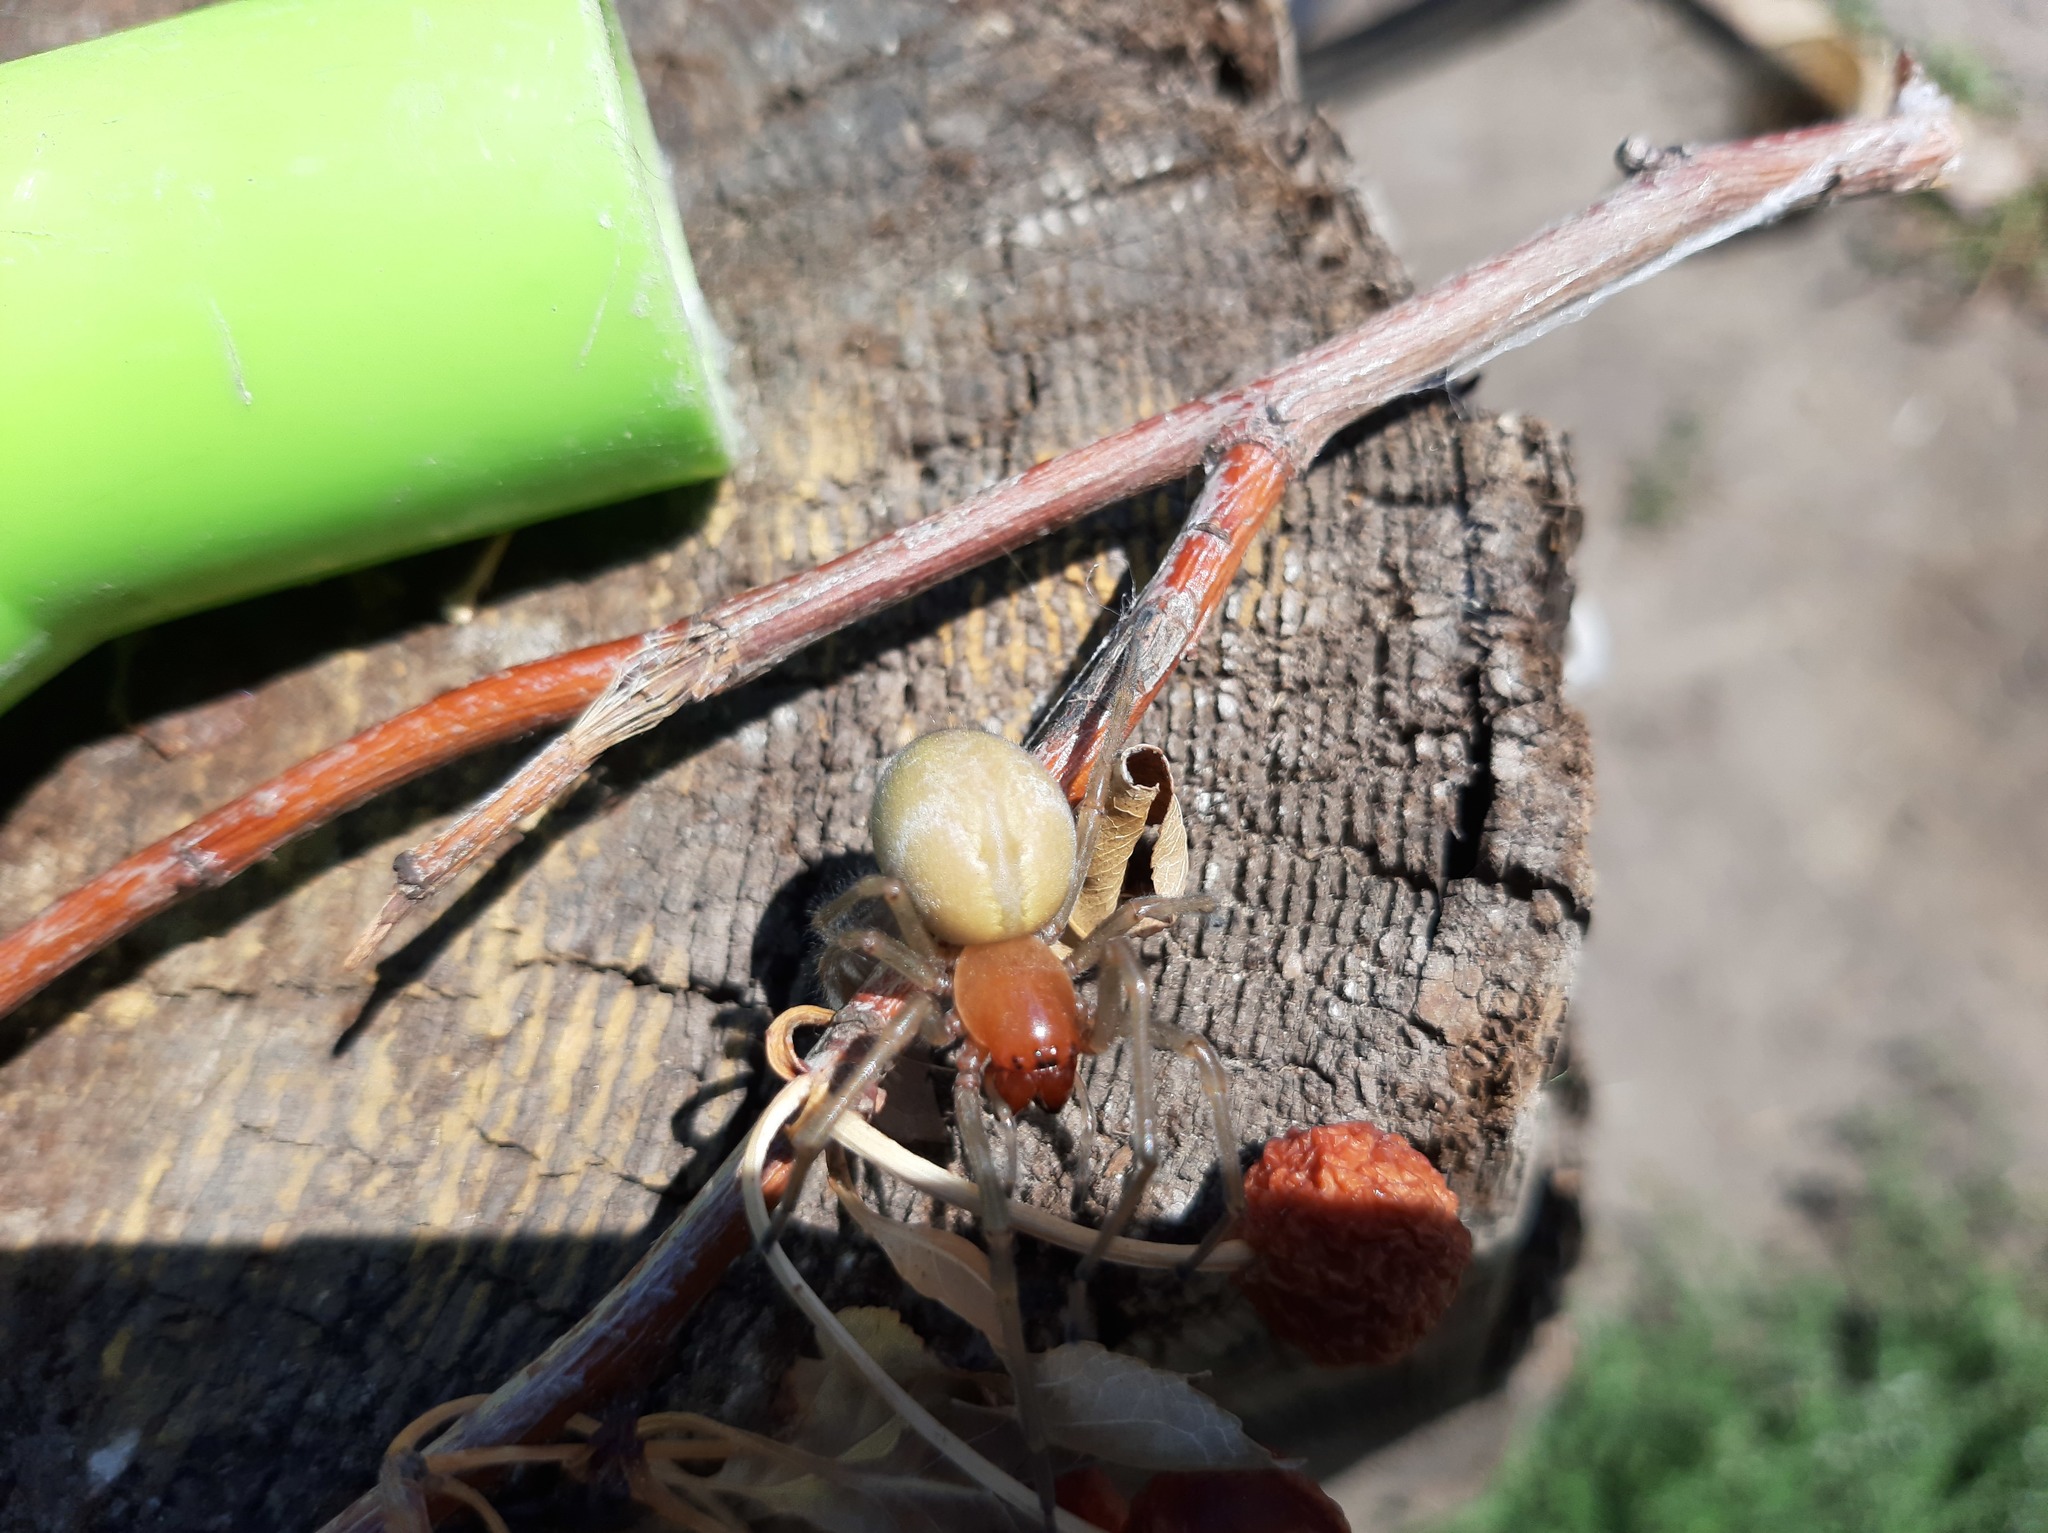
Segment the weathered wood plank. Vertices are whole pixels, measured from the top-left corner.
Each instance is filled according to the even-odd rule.
[[[923,728],[982,721],[1019,736],[1061,686],[1128,575],[1150,570],[1186,498],[1152,495],[842,638],[630,748],[369,984],[337,972],[337,956],[388,888],[388,860],[418,826],[503,772],[503,754],[392,796],[147,929],[13,1023],[0,1103],[16,1147],[0,1198],[6,1355],[0,1418],[23,1422],[4,1527],[272,1525],[322,1516],[371,1479],[381,1434],[440,1398],[491,1385],[595,1298],[661,1213],[727,1146],[757,1079],[759,1025],[800,986],[804,912],[862,853],[865,804],[880,760]],[[820,6],[642,0],[624,7],[753,445],[747,463],[671,548],[556,581],[537,570],[468,629],[427,625],[325,650],[228,701],[146,741],[117,732],[73,750],[25,792],[0,830],[0,922],[18,920],[82,875],[349,730],[498,664],[636,628],[838,551],[1032,461],[1262,367],[1383,303],[1404,281],[1343,190],[1334,144],[1276,97],[1278,45],[1260,10],[1119,2],[1019,14],[911,0]],[[1157,944],[1162,1006],[1223,1050],[1248,1146],[1287,1125],[1363,1115],[1408,1134],[1444,1166],[1482,1229],[1519,1204],[1535,1093],[1552,1059],[1590,893],[1584,732],[1558,692],[1576,508],[1563,446],[1550,430],[1432,402],[1388,414],[1318,467],[1259,541],[1221,622],[1145,726],[1181,771],[1199,876],[1229,913]],[[684,1360],[681,1394],[736,1416],[761,1414],[798,1327],[743,1271]],[[1209,1153],[1197,1097],[1170,1071],[1170,1156],[1153,1207],[1168,1218],[1200,1202]],[[1152,1289],[1125,1306],[1126,1340],[1157,1349],[1200,1308],[1210,1336],[1249,1346],[1223,1299]],[[90,1497],[86,1457],[132,1432],[134,1467]],[[874,1264],[852,1261],[832,1279],[840,1299],[882,1293]],[[211,620],[255,648],[276,603]],[[1116,1052],[1098,1076],[1112,1134],[1126,1115]]]

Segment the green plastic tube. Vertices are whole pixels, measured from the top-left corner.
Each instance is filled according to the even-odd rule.
[[[102,639],[186,611],[554,514],[723,473],[729,439],[707,326],[662,159],[616,18],[603,0],[235,0],[168,21],[0,66],[0,709]]]

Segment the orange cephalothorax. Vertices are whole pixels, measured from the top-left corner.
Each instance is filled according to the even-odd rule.
[[[1081,1005],[1072,981],[1059,956],[1033,936],[962,948],[954,964],[953,1005],[968,1036],[988,1053],[987,1084],[1014,1111],[1023,1111],[1034,1099],[1053,1112],[1062,1108],[1072,1088],[1077,1048],[1081,1038]]]

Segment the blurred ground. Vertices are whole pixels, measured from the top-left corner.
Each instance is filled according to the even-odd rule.
[[[1571,430],[1588,514],[1580,566],[1580,701],[1593,725],[1601,790],[1594,845],[1600,892],[1573,1010],[1595,1111],[1587,1157],[1592,1257],[1578,1284],[1581,1308],[1613,1292],[1632,1236],[1660,1219],[1736,1244],[1798,1237],[1785,1193],[1836,1161],[1827,1128],[1843,1108],[1882,1097],[1902,1047],[1988,1087],[1988,1119],[2017,1132],[2021,1178],[2040,1184],[2048,1150],[2048,740],[2048,333],[1995,293],[1963,293],[1940,258],[1938,224],[1924,209],[1895,205],[1840,208],[1698,258],[1487,370],[1479,396],[1491,409],[1531,411]],[[1308,74],[1348,145],[1376,221],[1424,284],[1524,236],[1611,185],[1613,145],[1636,132],[1662,143],[1714,139],[1769,126],[1774,90],[1741,51],[1678,5],[1652,0],[1562,0],[1534,7],[1464,6],[1490,19],[1477,33],[1338,78]],[[1509,1390],[1384,1451],[1332,1486],[1362,1531],[1435,1516],[1481,1484],[1511,1424],[1568,1368],[1569,1336],[1551,1336]],[[2048,8],[2028,0],[1897,0],[1891,20],[1909,40],[1964,49],[2005,70],[2025,125],[2048,103]]]

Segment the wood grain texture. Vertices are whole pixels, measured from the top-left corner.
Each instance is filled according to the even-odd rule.
[[[1,1040],[0,1113],[13,1141],[0,1199],[0,1420],[17,1423],[1,1528],[270,1526],[316,1521],[371,1481],[381,1439],[427,1404],[496,1383],[590,1303],[728,1144],[758,1083],[760,1025],[800,990],[807,909],[860,868],[867,799],[881,760],[924,728],[984,722],[1019,738],[1055,696],[1129,578],[1150,571],[1186,502],[1186,487],[1138,500],[840,639],[631,746],[386,964],[377,986],[338,972],[339,953],[388,888],[390,855],[510,764],[503,751],[392,795],[153,924],[28,1006]],[[465,629],[426,624],[327,649],[188,713],[82,743],[21,793],[0,832],[0,923],[14,923],[92,870],[356,727],[497,665],[639,628],[852,546],[1028,463],[1265,367],[1403,291],[1403,276],[1346,195],[1333,141],[1277,97],[1279,45],[1260,8],[1124,1],[1017,13],[915,0],[834,4],[622,4],[751,441],[745,465],[667,549],[554,581],[541,569]],[[1578,515],[1562,442],[1538,423],[1475,417],[1440,399],[1391,412],[1340,442],[1257,542],[1220,621],[1146,722],[1179,771],[1199,884],[1228,901],[1225,915],[1154,943],[1163,1012],[1223,1051],[1248,1147],[1288,1125],[1363,1116],[1407,1134],[1445,1169],[1482,1234],[1522,1205],[1534,1098],[1552,1062],[1592,886],[1585,853],[1591,775],[1582,726],[1560,697],[1559,658]],[[685,1350],[676,1398],[759,1420],[799,1328],[743,1267]],[[1163,1219],[1202,1207],[1209,1155],[1198,1095],[1176,1067],[1164,1120],[1173,1149],[1151,1205]],[[1186,1301],[1155,1288],[1124,1306],[1124,1340],[1156,1349],[1238,1325],[1213,1292]],[[805,1263],[836,1301],[885,1295],[872,1258],[820,1238]],[[276,602],[213,620],[259,656]],[[1127,1117],[1117,1052],[1097,1062],[1111,1143]],[[131,1464],[96,1488],[87,1461],[134,1433]],[[1041,1151],[1031,1196],[1064,1202]],[[1112,1155],[1089,1195],[1098,1209],[1122,1163]]]

